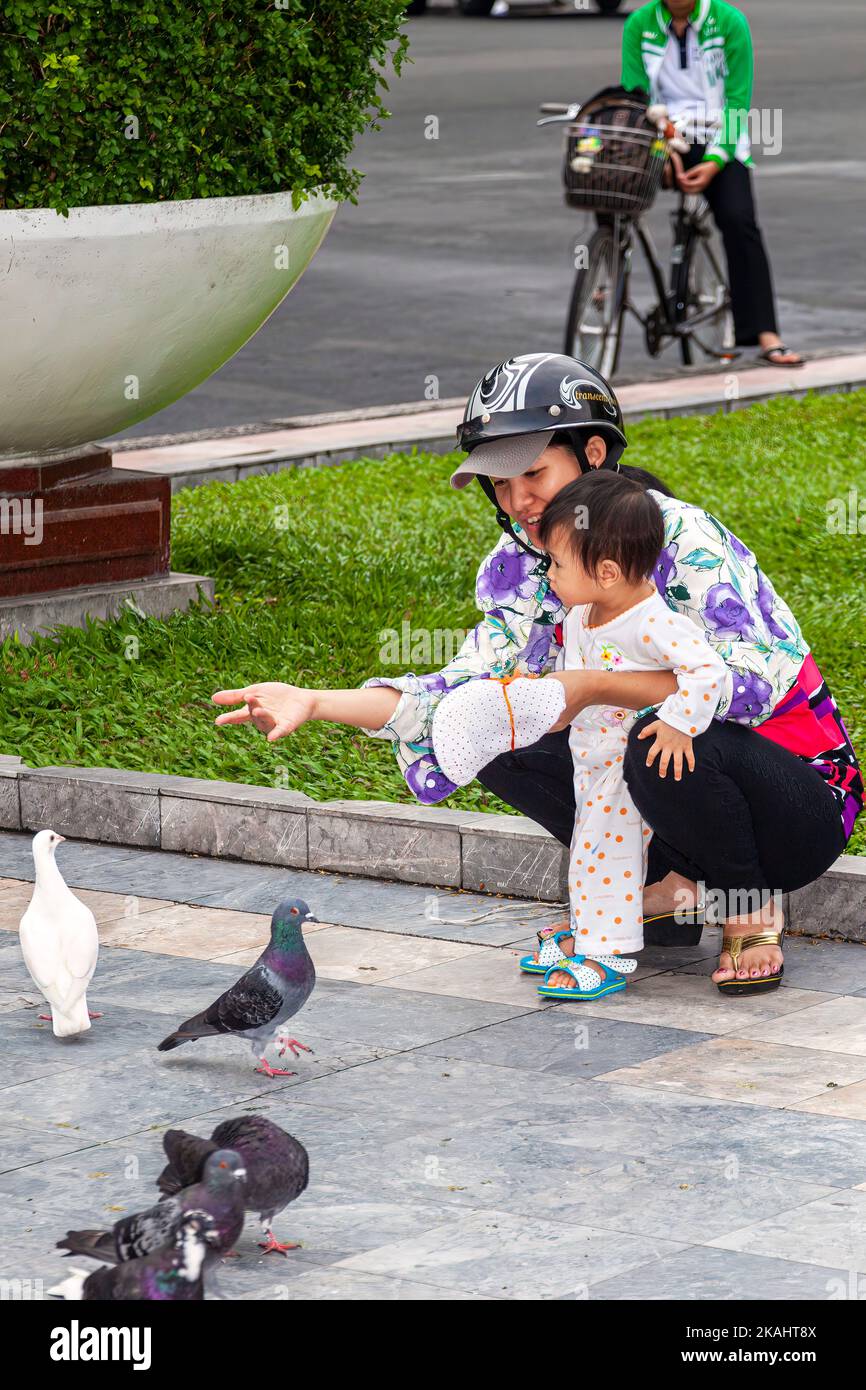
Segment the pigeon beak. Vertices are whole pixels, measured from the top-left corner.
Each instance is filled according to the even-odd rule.
[[[320,920],[311,913],[308,913],[305,920],[309,922],[318,923]]]
[[[58,834],[57,837],[57,841],[60,842],[65,842],[66,838],[66,837],[63,836]]]

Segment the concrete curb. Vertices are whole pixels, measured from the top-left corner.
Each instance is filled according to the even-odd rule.
[[[85,617],[102,621],[116,619],[129,607],[145,616],[163,619],[188,608],[202,599],[214,600],[215,580],[208,577],[170,571],[150,578],[88,585],[66,590],[56,590],[0,600],[0,642],[17,633],[22,643],[29,643],[35,635],[52,635],[55,628],[63,626],[84,627]]]
[[[35,832],[49,826],[70,838],[144,847],[293,868],[337,872],[429,886],[506,895],[546,902],[566,901],[567,850],[528,818],[383,802],[334,800],[321,803],[295,791],[106,768],[27,767],[19,757],[0,756],[0,829]],[[788,927],[798,934],[866,944],[866,856],[843,855],[813,884],[785,895]]]
[[[435,452],[449,452],[456,448],[456,429],[464,413],[462,400],[401,405],[275,422],[258,428],[245,426],[217,435],[198,435],[151,441],[122,440],[112,446],[118,451],[124,469],[170,476],[173,491],[214,481],[231,482],[292,467],[331,466],[351,459],[379,457],[415,448]],[[616,391],[628,422],[738,410],[782,395],[800,399],[811,391],[819,394],[851,391],[866,385],[866,352],[815,359],[796,371],[768,366],[691,375],[624,386]]]

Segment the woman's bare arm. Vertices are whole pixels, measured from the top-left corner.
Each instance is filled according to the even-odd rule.
[[[309,720],[323,720],[348,724],[360,728],[379,729],[391,718],[401,697],[401,690],[391,687],[372,687],[360,689],[316,690],[278,682],[261,682],[242,688],[216,692],[211,698],[216,705],[240,704],[241,708],[219,715],[214,723],[221,726],[251,722],[273,742],[293,732]]]

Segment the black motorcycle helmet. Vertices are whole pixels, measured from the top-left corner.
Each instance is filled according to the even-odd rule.
[[[608,448],[604,467],[619,468],[619,458],[627,445],[621,409],[612,388],[598,372],[578,359],[556,353],[533,353],[515,357],[494,367],[477,385],[467,401],[462,424],[457,429],[458,444],[470,455],[451,477],[452,488],[463,488],[475,477],[497,509],[497,521],[522,548],[540,559],[546,558],[514,533],[510,518],[498,504],[491,477],[515,477],[528,470],[558,432],[567,433],[583,473],[590,469],[583,441],[592,434],[602,436]]]

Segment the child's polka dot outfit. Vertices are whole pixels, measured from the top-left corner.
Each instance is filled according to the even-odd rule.
[[[569,739],[574,765],[576,817],[569,864],[570,917],[577,953],[591,957],[627,955],[643,948],[642,892],[652,831],[642,820],[625,783],[622,771],[628,734],[638,716],[635,711],[593,705],[581,711],[571,726]],[[655,592],[609,622],[592,627],[586,623],[591,605],[575,605],[564,620],[559,669],[634,670],[670,669],[676,676],[679,688],[660,704],[656,717],[693,738],[707,729],[719,703],[726,672],[725,664],[691,620],[675,612]],[[640,741],[648,754],[653,738]],[[683,778],[691,775],[684,763]],[[665,775],[674,776],[671,763]]]
[[[535,744],[561,717],[565,707],[564,686],[557,680],[523,677],[502,680],[493,677],[468,682],[449,693],[439,704],[433,718],[432,733],[439,767],[455,785],[466,785],[476,777],[479,771],[501,753]]]
[[[628,734],[639,715],[633,710],[596,706],[585,708],[572,723],[569,738],[573,760],[576,815],[569,865],[570,920],[577,954],[596,959],[627,974],[636,964],[620,958],[643,948],[642,895],[651,830],[640,817],[623,778],[623,764]],[[586,621],[591,605],[576,605],[566,616],[557,668],[617,671],[669,669],[675,673],[679,687],[658,706],[657,718],[694,738],[708,728],[725,685],[727,666],[690,619],[672,610],[656,591],[607,623],[589,628]],[[535,744],[560,719],[565,705],[564,687],[557,679],[524,677],[502,680],[493,677],[465,682],[440,701],[432,720],[432,737],[439,769],[456,785],[467,785],[497,754]],[[538,963],[553,965],[561,956],[553,941],[546,943]],[[648,755],[652,738],[643,742]]]

